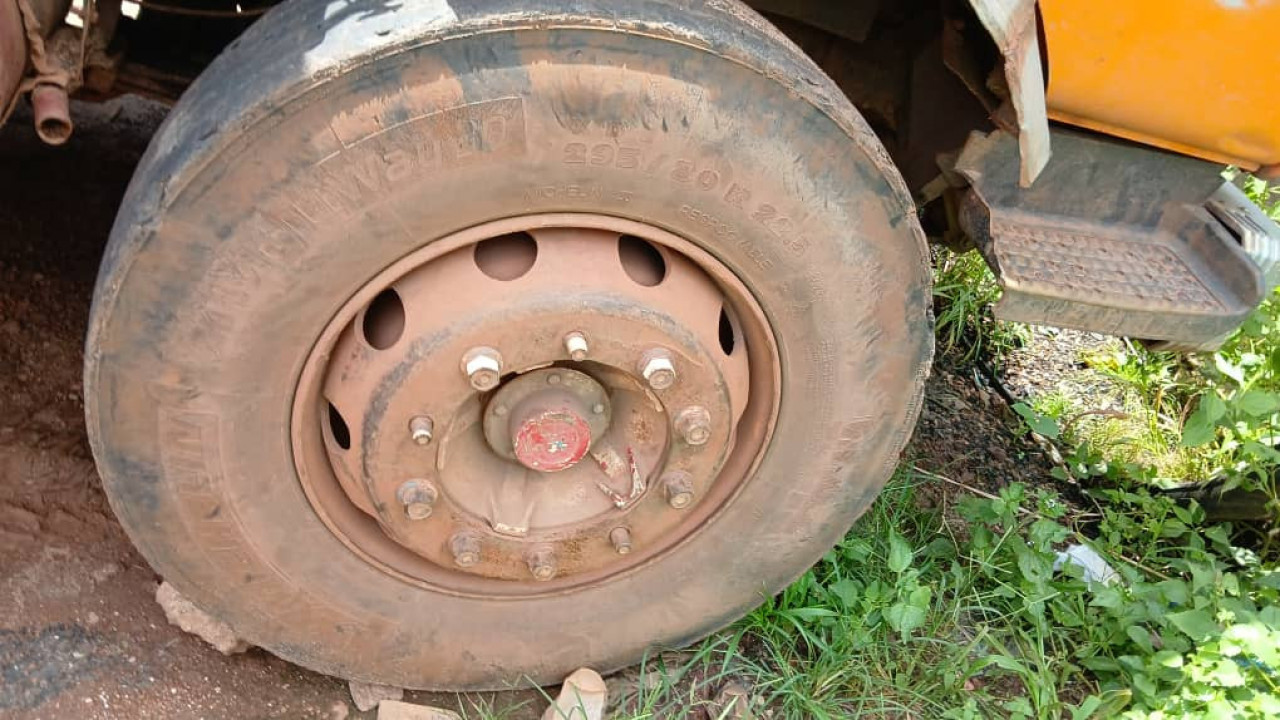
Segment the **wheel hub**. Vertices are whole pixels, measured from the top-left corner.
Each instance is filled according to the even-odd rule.
[[[299,416],[299,433],[319,431],[327,466],[299,469],[317,511],[353,549],[392,570],[440,585],[507,594],[525,586],[585,581],[623,570],[676,545],[730,497],[743,477],[720,477],[734,454],[759,455],[764,438],[757,408],[751,432],[740,432],[752,395],[754,373],[738,308],[753,309],[744,290],[727,294],[723,282],[674,248],[611,229],[607,227],[539,227],[485,238],[413,265],[395,276],[377,279],[357,297],[373,295],[348,317],[338,316],[327,353],[320,344],[308,365],[320,388],[314,407]],[[362,529],[338,517],[351,518],[353,509],[364,515]]]
[[[575,465],[587,455],[595,438],[602,437],[608,429],[611,413],[608,395],[604,387],[588,374],[567,368],[555,368],[533,371],[515,378],[502,387],[489,402],[484,417],[484,432],[491,449],[500,456],[514,459],[528,469],[545,473],[562,471]]]

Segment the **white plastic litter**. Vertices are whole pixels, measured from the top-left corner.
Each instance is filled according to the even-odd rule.
[[[1083,579],[1090,584],[1097,582],[1105,585],[1109,585],[1122,579],[1120,575],[1104,558],[1091,548],[1084,545],[1074,544],[1059,552],[1055,560],[1054,567],[1055,572],[1059,571],[1067,562],[1083,568]]]

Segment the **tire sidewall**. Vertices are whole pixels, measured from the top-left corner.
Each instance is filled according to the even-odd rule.
[[[144,212],[150,222],[116,229],[112,242],[140,245],[106,284],[116,289],[110,306],[96,308],[91,428],[105,483],[124,524],[153,565],[187,594],[251,640],[290,660],[330,674],[413,687],[482,688],[523,680],[553,681],[577,666],[618,667],[652,646],[679,644],[721,626],[782,587],[836,542],[885,482],[913,424],[929,353],[928,284],[918,227],[879,165],[828,114],[753,68],[701,49],[641,35],[584,30],[518,28],[391,51],[273,109]],[[352,294],[379,271],[434,239],[500,217],[547,212],[598,212],[656,225],[703,246],[751,288],[773,324],[783,368],[777,431],[758,470],[724,513],[661,561],[589,590],[524,600],[476,601],[412,587],[363,562],[337,540],[315,514],[297,482],[288,425],[299,374],[318,335]]]

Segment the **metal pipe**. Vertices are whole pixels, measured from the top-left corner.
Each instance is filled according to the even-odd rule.
[[[37,134],[48,145],[61,145],[69,139],[73,130],[73,125],[70,117],[68,96],[65,88],[57,85],[49,84],[39,84],[31,91],[31,100]]]

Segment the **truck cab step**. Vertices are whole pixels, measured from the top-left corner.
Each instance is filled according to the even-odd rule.
[[[1053,160],[1031,188],[1020,187],[1017,140],[1003,132],[971,137],[955,168],[971,184],[960,205],[960,224],[976,245],[1004,288],[994,313],[1001,319],[1079,329],[1151,341],[1170,349],[1196,350],[1216,348],[1265,297],[1280,267],[1280,230],[1210,163],[1111,140],[1070,132],[1053,132]]]

